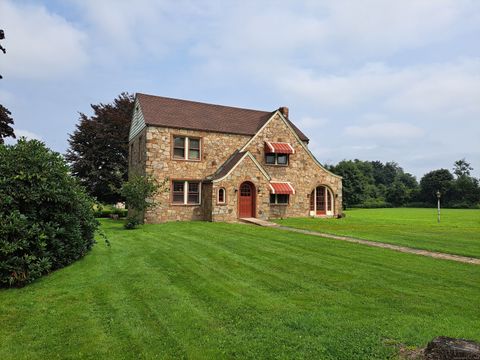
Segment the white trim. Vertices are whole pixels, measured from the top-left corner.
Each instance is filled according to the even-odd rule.
[[[268,125],[271,120],[278,114],[285,124],[291,131],[300,145],[302,146],[307,153],[320,168],[329,174],[337,178],[343,179],[338,175],[331,172],[322,166],[320,163],[310,151],[291,126],[287,121],[281,112],[278,109],[257,132],[239,151],[244,151],[264,128]]]
[[[292,152],[292,154],[295,154],[295,150],[291,144],[289,143],[286,144],[291,148]]]
[[[261,165],[249,151],[247,151],[237,162],[229,171],[227,174],[222,177],[218,179],[212,180],[213,183],[221,181],[230,175],[231,172],[234,171],[237,166],[248,156],[262,173],[269,182],[271,178]]]
[[[275,194],[275,190],[273,186],[269,183],[270,184],[268,184],[270,188],[270,192],[273,194]]]
[[[266,141],[265,142],[267,145],[271,153],[275,153],[275,149],[270,142]]]
[[[217,204],[226,204],[226,189],[223,187],[221,187],[217,189]],[[223,201],[219,201],[219,197],[220,191],[223,191]]]

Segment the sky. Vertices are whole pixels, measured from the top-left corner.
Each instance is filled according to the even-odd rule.
[[[40,139],[54,150],[64,154],[68,146],[68,137],[75,129],[80,112],[91,114],[90,104],[109,103],[122,92],[139,92],[170,97],[247,108],[272,111],[281,106],[289,106],[291,118],[311,140],[310,148],[321,163],[334,164],[344,159],[394,161],[419,179],[426,172],[441,168],[452,169],[454,160],[465,158],[475,169],[473,175],[480,177],[480,1],[476,0],[299,0],[295,1],[147,0],[0,0],[0,26],[7,38],[0,43],[8,50],[6,55],[0,54],[0,102],[13,113],[16,135]]]

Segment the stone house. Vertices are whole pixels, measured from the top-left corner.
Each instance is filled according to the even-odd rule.
[[[315,216],[324,217],[340,215],[342,210],[342,178],[325,169],[308,149],[309,139],[290,121],[287,106],[274,111],[261,111],[209,104],[149,95],[138,93],[136,97],[129,137],[129,172],[151,176],[160,181],[169,178],[169,191],[157,193],[155,201],[158,205],[146,211],[144,218],[147,223],[184,220],[235,221],[240,218],[256,217],[261,219]]]

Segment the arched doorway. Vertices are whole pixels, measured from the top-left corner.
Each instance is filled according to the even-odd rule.
[[[244,182],[240,185],[239,192],[239,217],[242,218],[255,217],[255,187],[253,183],[246,181],[248,182]]]
[[[334,215],[334,199],[332,191],[328,187],[324,186],[318,186],[311,192],[310,197],[310,215],[316,216],[329,215]]]

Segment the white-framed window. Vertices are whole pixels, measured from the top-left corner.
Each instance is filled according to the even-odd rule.
[[[171,188],[172,194],[172,203],[175,204],[192,205],[196,205],[200,204],[201,200],[201,183],[198,181],[174,180],[173,179]]]
[[[221,187],[223,188],[219,188],[217,194],[217,203],[220,204],[225,204],[226,202],[226,192],[225,188]]]
[[[173,158],[180,160],[190,160],[199,161],[201,158],[201,138],[195,138],[183,136],[173,136]]]
[[[273,165],[288,166],[289,156],[288,154],[274,153],[266,153],[265,156],[265,160],[266,164]]]
[[[287,205],[289,202],[289,195],[287,194],[270,194],[270,204],[274,204]]]

